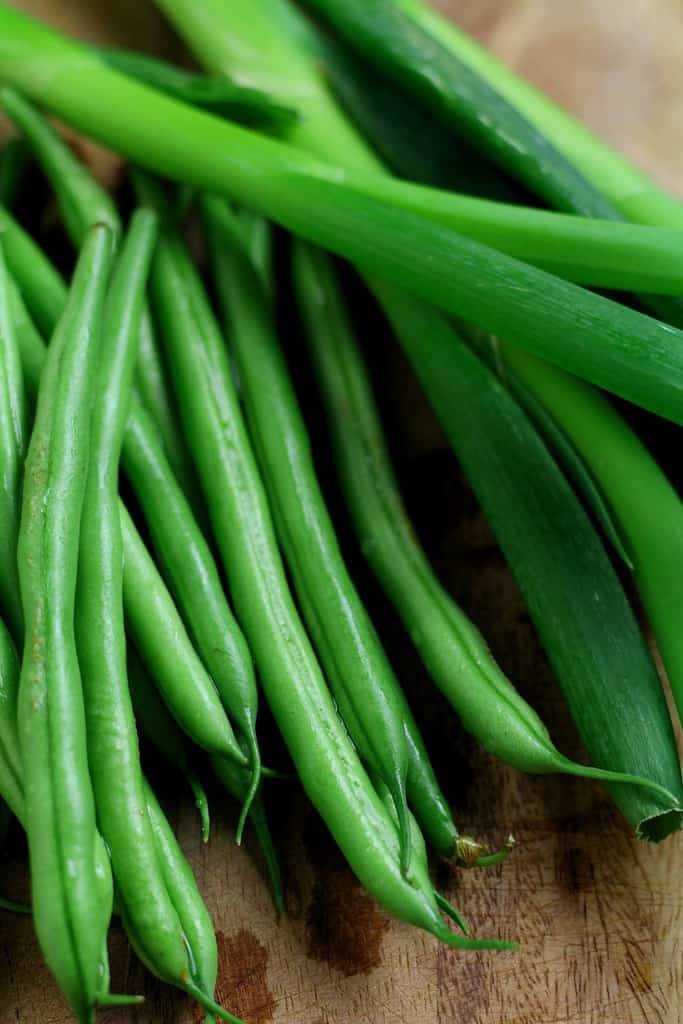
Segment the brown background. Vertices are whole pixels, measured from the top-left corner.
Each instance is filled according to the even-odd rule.
[[[635,843],[596,785],[558,778],[526,779],[495,764],[459,731],[455,718],[445,713],[395,623],[379,612],[386,640],[410,692],[426,705],[431,748],[462,827],[495,842],[513,828],[519,846],[506,866],[484,873],[458,873],[438,865],[438,882],[469,917],[474,932],[520,939],[519,955],[460,954],[385,916],[357,885],[303,799],[281,792],[275,820],[287,876],[288,918],[277,923],[253,847],[238,850],[231,841],[234,807],[213,801],[213,836],[208,847],[202,846],[190,801],[180,798],[171,813],[214,917],[220,946],[219,999],[252,1024],[535,1024],[668,1024],[680,1020],[683,1003],[681,931],[683,848],[680,835],[655,848]],[[668,186],[683,194],[683,10],[677,0],[441,0],[441,7]],[[485,632],[510,675],[541,710],[561,748],[573,756],[581,753],[517,594],[438,431],[403,367],[394,359],[389,394],[401,414],[395,429],[402,455],[400,469],[416,515],[442,577]],[[28,920],[0,916],[0,1023],[65,1024],[71,1019],[41,961]],[[80,34],[174,52],[175,43],[147,4],[136,0],[27,0],[21,5]],[[112,964],[117,986],[147,994],[147,1006],[137,1011],[102,1011],[101,1024],[188,1024],[202,1018],[188,1001],[146,977],[115,927],[112,934]],[[10,882],[21,884],[21,871],[13,860],[4,864]]]

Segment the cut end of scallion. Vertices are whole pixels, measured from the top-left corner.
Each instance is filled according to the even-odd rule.
[[[636,829],[637,838],[656,843],[660,842],[675,832],[680,831],[683,827],[683,808],[670,808],[659,813],[643,819],[638,825]]]

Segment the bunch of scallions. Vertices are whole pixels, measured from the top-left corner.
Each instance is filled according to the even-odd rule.
[[[505,858],[513,842],[492,853],[458,829],[395,671],[348,569],[321,484],[293,367],[281,339],[283,294],[296,312],[340,487],[360,550],[403,624],[431,678],[469,731],[487,750],[522,772],[571,774],[601,780],[638,838],[658,843],[683,825],[683,781],[666,696],[629,596],[636,595],[652,628],[679,715],[683,712],[683,506],[674,488],[623,414],[624,401],[683,424],[683,206],[419,0],[155,0],[196,59],[198,71],[182,70],[138,53],[85,47],[0,2],[0,103],[19,131],[0,158],[0,797],[28,833],[34,923],[48,962],[80,1021],[92,1021],[97,1007],[132,1001],[111,993],[104,940],[113,905],[149,970],[192,995],[212,1019],[237,1020],[214,1002],[216,943],[193,876],[139,765],[138,730],[187,776],[207,835],[210,815],[199,768],[203,750],[221,782],[243,805],[236,834],[250,823],[263,849],[278,909],[284,908],[280,872],[261,791],[271,769],[256,732],[258,696],[269,705],[301,784],[359,879],[386,909],[460,949],[511,949],[514,939],[472,938],[461,915],[432,887],[425,850],[482,869]],[[393,331],[497,538],[528,608],[590,762],[580,765],[559,752],[539,717],[498,667],[484,639],[441,584],[409,520],[392,464],[365,354],[364,320],[348,310],[363,288]],[[31,159],[54,193],[76,262],[70,286],[10,211]],[[137,210],[124,233],[117,203],[78,161],[43,115],[49,114],[128,159]],[[187,223],[202,231],[209,293],[187,239]],[[131,516],[117,496],[119,462],[135,507]]]

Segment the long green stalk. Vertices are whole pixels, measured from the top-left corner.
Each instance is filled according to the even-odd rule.
[[[683,205],[660,188],[649,176],[638,170],[626,159],[532,85],[518,76],[454,24],[422,0],[393,0],[395,7],[400,9],[451,53],[456,55],[483,78],[527,119],[563,154],[576,166],[588,181],[628,219],[641,223],[674,226],[683,226]]]
[[[676,421],[683,421],[683,334],[650,319],[465,238],[455,232],[385,202],[363,195],[349,185],[352,175],[299,153],[296,149],[258,136],[154,92],[109,70],[77,46],[4,5],[0,7],[0,76],[8,79],[80,129],[163,174],[238,200],[313,242],[330,249],[445,310],[463,316],[484,329],[500,333],[534,353]]]

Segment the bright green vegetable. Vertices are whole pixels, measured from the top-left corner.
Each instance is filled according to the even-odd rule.
[[[124,545],[124,565],[123,588],[126,623],[144,666],[161,691],[164,701],[183,731],[204,749],[246,765],[247,760],[236,739],[231,725],[224,711],[213,681],[205,669],[188,636],[180,616],[155,564],[124,505],[120,503]]]
[[[274,101],[268,94],[258,90],[245,87],[223,75],[210,76],[181,68],[147,54],[105,47],[95,49],[96,54],[114,69],[132,77],[178,100],[240,123],[279,133],[286,132],[297,118],[296,110]]]
[[[80,256],[67,306],[53,339],[42,377],[35,422],[27,455],[19,549],[19,568],[26,637],[20,681],[18,715],[24,777],[34,919],[38,937],[49,965],[81,1022],[94,1021],[94,1006],[100,1001],[107,974],[103,956],[111,909],[111,886],[97,878],[98,863],[95,807],[88,769],[85,718],[73,622],[80,520],[87,475],[90,407],[101,318],[113,248],[112,232],[100,225],[89,233]]]
[[[426,373],[429,397],[449,394],[458,412],[448,412],[445,398],[435,407],[508,556],[533,612],[541,600],[552,602],[548,581],[540,587],[541,562],[549,550],[560,552],[565,568],[554,571],[567,576],[573,589],[585,587],[587,575],[573,575],[574,546],[580,544],[599,571],[590,576],[605,617],[611,612],[619,640],[608,654],[605,643],[596,644],[594,615],[574,613],[576,628],[584,630],[582,646],[551,635],[550,658],[559,664],[565,693],[573,713],[585,694],[586,704],[577,721],[587,747],[598,764],[646,777],[666,781],[677,798],[683,793],[673,759],[656,766],[625,752],[636,741],[623,706],[620,735],[616,724],[621,694],[605,692],[600,699],[613,719],[611,742],[625,745],[618,762],[603,738],[604,749],[591,734],[590,717],[598,714],[590,685],[607,688],[610,675],[606,664],[600,675],[592,664],[601,654],[614,669],[624,643],[623,661],[639,666],[630,683],[635,692],[648,680],[651,716],[670,753],[670,728],[652,664],[610,566],[589,523],[520,410],[436,314],[426,309],[417,321],[409,298],[402,306],[396,301],[397,320],[394,325],[423,381]],[[341,481],[365,555],[387,591],[435,681],[466,726],[490,752],[525,772],[562,772],[619,781],[594,768],[573,763],[556,751],[541,720],[500,671],[480,634],[438,583],[416,539],[400,498],[360,351],[353,337],[327,258],[298,244],[295,250],[295,279],[310,346],[331,429]],[[638,829],[648,801],[653,812],[660,797],[628,792],[620,785],[624,811]],[[522,548],[532,529],[538,530],[536,558]],[[553,508],[559,527],[546,523]],[[679,815],[673,811],[668,827],[676,827]],[[563,580],[559,593],[569,594],[569,583]],[[477,422],[476,435],[465,425]],[[625,765],[643,765],[636,773]]]
[[[501,349],[504,362],[502,373],[505,380],[506,366],[537,396],[576,448],[594,476],[615,518],[633,561],[634,578],[657,640],[679,712],[683,718],[683,648],[677,612],[683,600],[683,577],[680,571],[683,557],[683,508],[680,498],[653,458],[622,417],[598,391],[511,346],[503,345]]]
[[[683,419],[683,346],[680,332],[485,247],[434,223],[359,192],[351,186],[353,175],[309,158],[293,149],[178,103],[112,72],[75,45],[3,4],[0,8],[0,73],[76,126],[149,167],[202,189],[230,196],[314,242],[331,249],[417,295],[488,330],[504,332],[508,339],[641,405],[677,421]],[[43,75],[31,75],[30,68],[40,59]]]
[[[214,275],[230,339],[236,355],[250,433],[269,497],[279,538],[306,622],[343,721],[364,762],[382,779],[392,795],[398,814],[402,869],[406,873],[412,856],[407,794],[408,750],[405,731],[412,716],[379,639],[345,566],[316,475],[306,429],[268,307],[267,294],[244,246],[240,224],[233,220],[231,234],[220,229],[230,212],[219,199],[206,199],[203,205],[213,255]]]
[[[631,165],[627,160],[532,85],[518,76],[445,17],[421,0],[391,0],[418,26],[441,44],[451,57],[456,57],[471,68],[545,137],[558,151],[563,154],[610,204],[617,208],[626,218],[640,223],[683,226],[683,205],[660,188],[648,176]]]
[[[223,341],[193,266],[173,256],[181,241],[167,234],[157,253],[157,262],[163,260],[166,272],[154,274],[154,298],[182,412],[186,435],[197,465],[235,608],[255,657],[263,689],[293,759],[303,785],[360,880],[390,912],[429,931],[447,943],[466,948],[509,948],[498,940],[469,940],[451,933],[440,918],[431,887],[427,891],[402,876],[399,864],[398,833],[366,776],[335,709],[289,591],[277,545],[265,494],[250,448]],[[190,288],[186,280],[191,271],[195,278]]]
[[[27,441],[27,413],[20,353],[12,312],[10,297],[10,281],[4,257],[2,240],[0,235],[0,510],[0,609],[18,644],[23,640],[23,625],[17,561],[17,544],[20,518],[23,466]]]
[[[482,451],[497,449],[507,471],[508,487],[500,489],[500,501],[485,468],[470,477],[482,501],[485,484],[489,496],[483,501],[517,577],[525,579],[546,598],[532,602],[532,611],[544,640],[563,634],[552,658],[565,690],[580,694],[585,684],[605,693],[605,720],[615,728],[612,736],[600,735],[589,753],[598,765],[648,777],[661,781],[679,797],[681,793],[680,773],[671,739],[671,726],[653,668],[624,597],[593,530],[533,430],[514,403],[497,409],[499,387],[465,357],[460,367],[463,345],[441,316],[397,290],[384,288],[380,298],[390,321],[411,325],[398,334],[466,469],[478,462],[463,459],[465,441],[474,449],[476,438],[465,424],[477,421]],[[363,169],[382,169],[361,140],[350,138],[348,122],[334,108],[320,78],[320,65],[308,34],[287,18],[288,5],[280,0],[268,0],[267,9],[236,0],[226,10],[215,0],[208,0],[214,21],[225,29],[208,40],[193,7],[182,0],[162,0],[196,50],[214,69],[229,64],[246,74],[250,66],[282,83],[284,90],[298,88],[307,99],[301,102],[302,120],[292,131],[292,141]],[[605,592],[605,603],[624,627],[616,633],[629,649],[614,654],[627,667],[633,692],[641,697],[661,737],[661,764],[653,766],[636,744],[622,706],[613,723],[609,708],[615,699],[610,650],[588,609],[567,619],[566,591],[556,585],[555,561],[560,557],[569,576],[573,572],[572,554],[557,531],[560,520],[574,523],[578,532],[570,540],[578,544],[585,533],[586,550],[596,550],[596,561],[573,577],[572,587],[580,593],[576,605],[580,609],[589,571],[597,593]],[[652,834],[677,828],[681,816],[646,798],[644,790],[612,789],[631,824]],[[514,538],[531,537],[547,517],[545,496],[535,496],[531,504],[525,491],[533,478],[542,490],[547,472],[547,508],[558,506],[557,522],[548,524],[559,552],[546,560],[542,543],[529,552],[517,547]],[[515,450],[506,446],[529,434],[525,454],[538,461],[528,480],[522,471],[518,482]],[[443,392],[449,387],[461,391],[461,373],[467,373],[471,388],[464,393],[461,411],[469,408],[469,419],[459,420]],[[492,277],[473,275],[471,286],[473,295],[484,279],[490,292]],[[245,45],[259,54],[242,65]],[[623,760],[611,763],[613,742]],[[539,305],[533,296],[537,319],[547,308]],[[584,660],[589,676],[584,682],[580,666]],[[365,225],[357,220],[352,227],[357,234]],[[415,269],[414,249],[411,244],[410,255],[413,273]],[[511,416],[520,434],[509,430]],[[510,315],[503,328],[509,338]],[[455,273],[450,280],[453,289],[459,279]],[[503,479],[497,467],[492,479]],[[432,249],[433,258],[438,262],[440,253]],[[584,327],[577,308],[577,322]],[[640,824],[652,816],[649,826]],[[553,301],[545,289],[544,299]]]
[[[141,665],[138,657],[129,644],[127,661],[129,687],[137,724],[145,736],[167,762],[174,767],[186,780],[192,792],[200,817],[203,842],[208,842],[210,830],[210,816],[207,796],[200,778],[192,763],[192,755],[186,739]]]
[[[181,986],[190,967],[179,925],[163,880],[146,811],[135,723],[128,689],[123,604],[123,549],[118,497],[118,466],[136,355],[136,346],[149,268],[159,229],[157,216],[147,209],[135,213],[120,249],[104,311],[101,350],[94,388],[89,466],[81,526],[77,607],[77,638],[87,725],[88,754],[98,821],[110,853],[119,906],[128,926],[134,931],[145,962],[151,964],[157,976]]]

